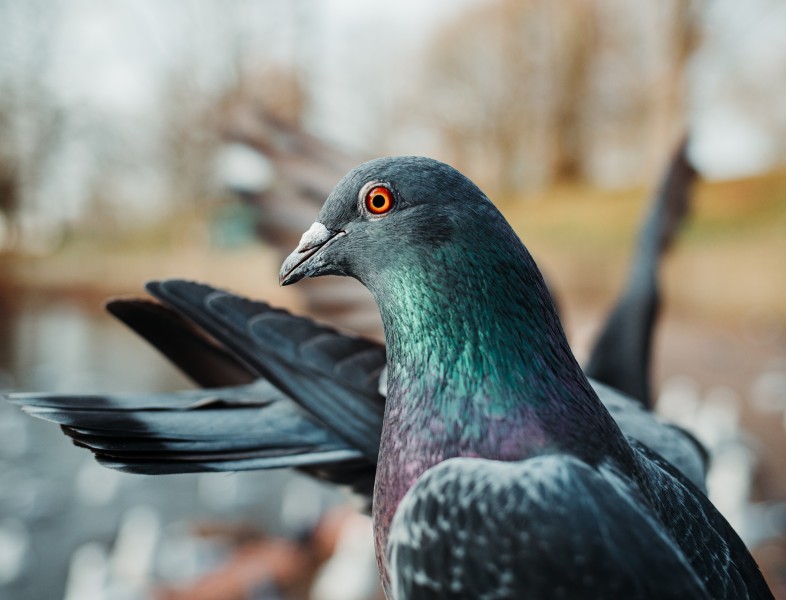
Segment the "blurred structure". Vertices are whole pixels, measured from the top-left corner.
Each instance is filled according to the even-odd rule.
[[[350,156],[279,117],[253,96],[236,98],[227,111],[225,134],[228,143],[221,157],[223,184],[242,199],[258,208],[257,222],[259,237],[274,246],[282,259],[295,247],[303,231],[307,230],[325,199],[339,179],[362,159]],[[376,306],[369,292],[358,282],[334,278],[323,278],[306,282],[302,292],[309,312],[319,318],[367,335],[381,337],[381,325]]]

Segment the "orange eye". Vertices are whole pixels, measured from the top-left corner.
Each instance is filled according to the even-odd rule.
[[[366,207],[370,213],[377,215],[381,215],[390,211],[393,207],[393,197],[392,193],[388,188],[381,186],[373,187],[366,195],[365,200]]]

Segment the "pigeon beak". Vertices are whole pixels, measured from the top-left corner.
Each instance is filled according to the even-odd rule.
[[[322,251],[337,239],[346,235],[345,231],[335,231],[329,229],[319,222],[315,222],[303,235],[298,246],[283,262],[279,276],[279,284],[283,286],[295,283],[305,277],[319,275],[319,268],[325,265],[319,259]]]

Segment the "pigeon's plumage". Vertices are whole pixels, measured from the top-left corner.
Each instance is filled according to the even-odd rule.
[[[487,598],[630,597],[766,598],[771,596],[748,550],[702,492],[670,465],[639,444],[626,438],[604,407],[572,355],[544,283],[534,261],[502,215],[473,183],[447,165],[418,156],[374,160],[353,170],[336,186],[299,246],[281,267],[281,283],[292,283],[307,275],[341,274],[356,277],[374,294],[382,316],[387,348],[388,388],[373,505],[378,560],[386,589],[396,598]],[[487,540],[463,553],[450,552],[468,539]],[[535,553],[531,544],[545,534],[551,547]],[[597,523],[580,527],[566,516]],[[598,571],[603,580],[590,579]]]
[[[386,361],[383,344],[341,333],[284,311],[197,283],[173,280],[149,283],[147,287],[160,303],[134,299],[120,299],[109,302],[108,309],[146,338],[196,382],[207,388],[166,394],[65,395],[32,393],[11,395],[11,400],[33,415],[60,424],[77,445],[89,448],[103,465],[129,472],[150,474],[297,467],[330,482],[347,485],[370,502],[385,398],[378,392],[378,379]]]
[[[386,361],[385,347],[204,285],[175,280],[151,283],[147,290],[159,301],[113,300],[108,309],[153,344],[197,383],[210,389],[155,396],[75,396],[24,394],[12,398],[35,415],[60,423],[77,444],[90,448],[104,465],[134,472],[153,473],[295,467],[328,481],[349,485],[369,499],[376,476],[381,557],[404,598],[453,597],[533,597],[616,597],[613,590],[634,589],[633,597],[745,597],[769,597],[756,568],[743,546],[702,494],[682,474],[702,487],[705,467],[701,447],[686,433],[659,421],[640,403],[602,384],[624,387],[612,372],[599,370],[601,382],[587,382],[573,359],[534,263],[509,227],[475,186],[454,170],[428,159],[388,159],[356,168],[334,191],[315,225],[284,268],[285,280],[330,272],[355,276],[374,290],[386,325],[390,379],[388,407],[378,388]],[[360,190],[383,182],[394,195],[395,212],[388,216],[364,215]],[[648,284],[645,294],[629,294],[616,312],[643,315],[636,303],[649,302],[658,289]],[[511,577],[504,564],[490,557],[509,556],[532,566],[533,579]],[[620,353],[612,340],[623,333],[619,324],[608,328],[595,352]],[[662,247],[648,245],[637,261],[654,271]],[[541,528],[531,530],[544,554],[528,543],[526,522]],[[383,413],[387,411],[386,438],[377,464]],[[396,513],[389,554],[382,539]],[[456,229],[466,225],[474,229],[456,246]],[[639,325],[648,346],[653,319]],[[456,506],[445,494],[459,492],[462,504]],[[673,584],[658,580],[665,571],[676,577]],[[483,477],[476,479],[477,461],[483,460]],[[560,521],[581,524],[578,528],[558,527]],[[416,268],[425,255],[430,268]],[[624,558],[641,551],[631,565]]]
[[[518,462],[504,462],[456,457],[429,470],[402,502],[391,532],[389,561],[394,574],[394,598],[522,598],[612,598],[707,599],[711,598],[685,556],[635,497],[619,474],[604,465],[593,467],[572,456],[545,455]]]

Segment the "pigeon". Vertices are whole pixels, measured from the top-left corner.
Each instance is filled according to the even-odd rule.
[[[350,486],[368,509],[371,501],[387,386],[384,346],[319,325],[305,318],[195,282],[172,280],[147,284],[154,301],[131,297],[108,301],[107,310],[154,346],[203,389],[152,395],[119,394],[98,396],[28,393],[10,397],[33,415],[59,423],[76,444],[91,449],[103,465],[129,472],[152,474],[293,467],[330,482]],[[694,172],[687,168],[684,142],[678,149],[645,223],[631,279],[602,336],[606,343],[597,344],[589,362],[611,363],[616,367],[600,370],[590,382],[623,431],[658,452],[703,488],[707,462],[702,446],[688,433],[662,421],[646,409],[645,396],[636,396],[648,367],[635,361],[649,360],[649,352],[628,352],[637,334],[649,343],[657,304],[657,259],[666,249],[680,219],[663,215],[685,215],[687,201],[686,186]],[[647,284],[645,291],[636,290],[641,281]],[[319,386],[311,385],[314,378],[323,378]],[[630,398],[612,389],[629,391]]]
[[[384,412],[386,353],[381,343],[338,331],[280,309],[195,282],[172,280],[148,283],[147,289],[159,302],[137,299],[110,300],[106,309],[145,338],[203,388],[172,393],[91,395],[19,393],[8,396],[29,414],[60,424],[77,445],[91,450],[102,465],[127,472],[158,475],[188,472],[227,471],[293,467],[332,483],[349,486],[366,507],[370,506]],[[707,460],[698,442],[685,431],[659,420],[635,401],[596,380],[594,388],[626,432],[664,455],[703,487]]]
[[[354,277],[372,292],[382,317],[387,353],[387,394],[373,496],[375,543],[382,582],[388,596],[396,599],[459,598],[772,598],[770,591],[744,544],[700,489],[662,457],[620,430],[573,356],[542,277],[531,255],[493,203],[467,178],[444,163],[421,157],[392,157],[366,162],[345,176],[329,196],[314,223],[281,267],[280,284],[289,285],[309,276],[338,275]]]
[[[107,305],[110,311],[146,338],[205,389],[157,396],[73,396],[30,394],[15,395],[12,399],[34,415],[60,423],[77,444],[90,448],[104,465],[128,471],[147,473],[294,467],[326,480],[349,486],[369,498],[375,477],[385,398],[377,389],[387,361],[383,345],[338,332],[289,313],[200,284],[175,280],[148,284],[148,290],[160,303],[141,300],[115,300]],[[593,387],[637,449],[640,442],[666,457],[699,486],[703,485],[704,468],[702,450],[690,436],[655,419],[641,404],[595,381]],[[309,247],[296,254],[298,259],[321,248]],[[437,226],[438,240],[445,229]]]
[[[152,474],[293,467],[330,482],[350,486],[367,509],[371,502],[386,390],[386,354],[381,344],[337,331],[279,309],[195,282],[172,280],[147,284],[147,290],[157,301],[124,298],[108,301],[107,310],[152,344],[203,389],[163,394],[120,394],[99,396],[29,393],[12,395],[10,400],[24,406],[30,414],[59,423],[76,444],[92,450],[103,465],[128,472]],[[611,361],[618,367],[600,372],[590,382],[624,432],[660,453],[703,489],[708,457],[689,433],[662,421],[645,408],[644,398],[627,397],[611,388],[637,392],[641,387],[636,378],[646,374],[646,365],[627,365],[625,361],[649,359],[649,354],[626,351]],[[642,314],[653,314],[657,259],[670,242],[678,220],[665,215],[684,215],[688,197],[683,191],[692,175],[681,144],[646,221],[632,280],[648,282],[646,293],[638,293],[631,283],[612,314],[627,316],[607,323],[601,339],[630,338],[632,330],[648,341],[654,318],[638,323]],[[589,363],[600,353],[611,356],[626,344],[598,344]]]

